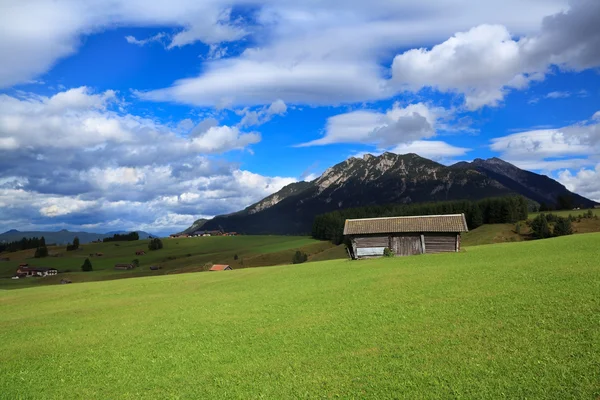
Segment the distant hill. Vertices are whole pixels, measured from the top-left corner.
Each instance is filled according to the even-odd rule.
[[[218,216],[204,223],[202,227],[207,230],[220,229],[248,234],[305,234],[311,232],[313,219],[316,215],[345,208],[396,203],[406,204],[433,201],[458,200],[476,200],[490,197],[519,194],[535,202],[556,205],[558,195],[570,196],[575,206],[592,207],[595,202],[567,190],[564,186],[548,177],[520,169],[511,164],[496,158],[459,163],[449,167],[414,154],[399,155],[387,152],[378,157],[368,154],[360,158],[353,157],[328,169],[318,178],[311,182],[300,182],[292,184],[241,211],[231,214]]]
[[[72,242],[75,237],[79,238],[81,244],[89,243],[90,242],[112,236],[116,233],[128,233],[128,231],[118,231],[106,233],[105,234],[85,232],[72,232],[67,230],[63,230],[55,232],[43,231],[20,231],[13,229],[0,234],[0,242],[10,242],[19,240],[24,237],[28,238],[33,237],[39,237],[43,236],[47,244],[53,244],[64,245]],[[137,231],[141,239],[146,239],[150,236],[155,236],[143,231]]]

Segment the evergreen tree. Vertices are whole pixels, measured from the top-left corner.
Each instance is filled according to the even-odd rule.
[[[558,217],[555,223],[553,232],[554,236],[558,236],[569,235],[573,233],[572,227],[570,219],[559,217]]]
[[[46,246],[42,246],[44,247],[38,247],[35,252],[34,257],[37,258],[43,258],[48,256],[48,250]]]
[[[547,216],[543,213],[539,215],[532,221],[531,226],[534,236],[540,239],[551,237],[550,227],[548,221]]]
[[[151,239],[148,245],[149,250],[158,250],[163,248],[163,244],[161,240],[158,238],[154,238],[152,239]]]
[[[79,248],[80,242],[78,237],[75,237],[73,240],[73,247],[76,251]]]
[[[88,272],[93,270],[92,265],[89,259],[90,258],[86,258],[86,259],[81,267],[81,270],[85,272]]]

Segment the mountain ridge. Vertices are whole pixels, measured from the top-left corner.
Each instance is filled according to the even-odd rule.
[[[311,231],[312,221],[316,215],[345,208],[396,203],[405,204],[450,200],[471,200],[508,195],[522,195],[538,203],[543,201],[554,206],[558,195],[571,196],[578,205],[588,207],[597,203],[569,191],[562,185],[548,177],[523,170],[498,158],[492,158],[487,160],[477,159],[472,162],[462,162],[446,166],[413,153],[400,155],[387,152],[377,156],[366,154],[361,157],[351,157],[327,169],[321,176],[310,182],[293,183],[240,211],[226,215],[217,216],[203,224],[204,229],[221,229],[249,234],[305,234]]]

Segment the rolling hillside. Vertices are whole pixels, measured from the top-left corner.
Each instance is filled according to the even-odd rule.
[[[66,252],[64,247],[49,247],[50,256],[42,259],[33,258],[35,250],[28,250],[11,253],[2,253],[1,258],[8,257],[9,261],[0,261],[0,288],[21,288],[29,286],[58,284],[61,279],[69,279],[75,283],[177,273],[203,271],[206,263],[222,263],[229,264],[235,269],[263,266],[290,264],[296,250],[300,250],[308,254],[310,258],[317,256],[321,259],[329,259],[345,252],[320,253],[336,248],[331,243],[316,240],[306,237],[284,236],[256,236],[182,238],[184,239],[163,239],[164,248],[156,251],[148,251],[148,241],[97,243],[82,245],[79,250]],[[61,272],[58,276],[41,278],[11,279],[20,263],[27,263],[32,266],[57,268]],[[113,266],[118,263],[130,263],[135,259],[139,260],[140,267],[133,270],[115,271]],[[90,258],[93,268],[93,272],[81,272],[81,266],[86,258]],[[137,250],[144,250],[147,254],[139,256],[135,254]],[[157,271],[153,271],[148,268],[154,265],[162,267]]]

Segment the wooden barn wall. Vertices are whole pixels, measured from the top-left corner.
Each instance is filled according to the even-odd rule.
[[[378,236],[367,236],[355,237],[355,243],[357,248],[385,247],[389,247],[389,235],[380,235]]]
[[[446,252],[457,252],[457,234],[440,234],[424,233],[425,253],[428,254]]]
[[[352,238],[352,252],[355,259],[357,255],[357,249],[364,249],[388,247],[398,256],[402,256],[415,255],[424,253],[428,254],[448,252],[457,252],[460,248],[460,235],[453,233],[435,233],[413,234],[405,234],[379,235],[372,235],[356,236]]]
[[[407,235],[393,236],[391,240],[391,249],[395,255],[400,256],[404,256],[422,254],[421,235],[415,235],[405,234]]]

